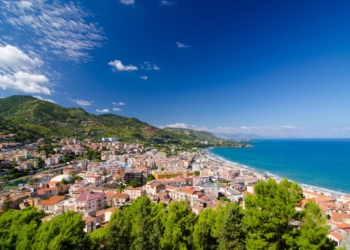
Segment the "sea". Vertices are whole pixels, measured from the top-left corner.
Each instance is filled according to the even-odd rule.
[[[346,193],[350,194],[350,139],[266,139],[262,140],[254,140],[248,143],[254,147],[236,148],[213,148],[209,150],[210,153],[231,162],[256,171],[281,178],[287,178],[304,186],[310,186],[319,187],[324,189],[341,193]]]

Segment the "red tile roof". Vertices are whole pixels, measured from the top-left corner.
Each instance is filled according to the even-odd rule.
[[[63,196],[53,196],[49,198],[41,201],[37,203],[39,204],[37,205],[54,205],[59,202],[65,199],[65,197]]]

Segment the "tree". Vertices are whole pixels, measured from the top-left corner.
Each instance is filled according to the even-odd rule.
[[[164,232],[162,237],[160,243],[162,249],[171,249],[175,250],[180,249],[191,249],[192,243],[192,235],[195,218],[196,217],[189,206],[183,201],[175,202],[170,204],[168,208],[168,212],[163,221],[164,228]]]
[[[332,241],[327,237],[330,227],[326,223],[327,219],[325,214],[322,214],[320,207],[312,200],[306,204],[304,209],[302,212],[302,224],[301,228],[298,233],[296,240],[297,249],[304,250],[319,250],[319,249],[323,250],[334,249],[334,245]]]
[[[197,177],[198,176],[200,175],[200,171],[194,171],[194,173]]]
[[[151,175],[147,177],[146,182],[147,182],[151,181],[155,179],[153,175]]]
[[[261,181],[254,188],[255,195],[248,195],[245,199],[245,216],[243,220],[247,228],[247,238],[246,245],[247,249],[285,249],[287,246],[286,239],[293,237],[293,228],[289,224],[292,219],[297,216],[295,206],[300,202],[303,197],[302,189],[296,184],[285,179],[278,183],[273,179],[269,179],[267,182]]]
[[[35,207],[30,207],[23,210],[18,211],[10,210],[6,212],[0,216],[0,249],[31,249],[33,239],[35,238],[37,229],[38,229],[41,223],[41,218],[45,216],[45,213],[42,211],[38,211]]]
[[[130,182],[130,186],[134,187],[133,188],[141,186],[140,182],[138,180],[134,179]]]
[[[106,239],[106,228],[99,228],[99,229],[92,231],[89,235],[89,237],[91,245],[91,249],[99,249],[101,245],[103,245],[105,243]]]
[[[4,200],[2,206],[2,208],[4,211],[8,211],[10,208],[12,201],[11,197],[9,196],[11,195],[7,195]]]
[[[125,211],[116,210],[112,215],[106,229],[106,240],[105,245],[107,250],[108,249],[129,250],[132,243],[131,237],[132,224],[129,218],[128,218],[124,214]],[[124,209],[127,210],[128,208]]]
[[[66,179],[64,178],[62,178],[61,183],[67,185],[68,183]]]
[[[193,241],[194,249],[212,249],[216,248],[217,244],[217,236],[216,238],[213,232],[213,225],[215,224],[217,216],[217,212],[211,209],[207,209],[202,212],[199,215],[194,227],[193,237]]]
[[[232,249],[241,250],[245,250],[245,227],[242,221],[243,217],[243,213],[241,207],[235,202],[229,209],[228,214],[222,227],[219,236],[218,243],[219,241],[218,249],[221,250]]]
[[[85,227],[85,223],[82,219],[81,214],[76,213],[68,211],[58,216],[53,217],[51,221],[44,222],[37,231],[35,239],[32,248],[38,250],[42,250],[46,249],[50,250],[63,249],[89,249],[89,239],[86,234],[83,230]]]

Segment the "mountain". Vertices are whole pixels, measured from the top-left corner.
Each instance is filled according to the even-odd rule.
[[[265,138],[260,135],[256,134],[248,134],[238,133],[234,134],[222,133],[215,133],[215,135],[221,138],[226,139],[260,139]]]
[[[165,129],[160,129],[134,118],[130,118],[112,114],[95,115],[91,114],[80,108],[66,108],[56,104],[38,99],[31,96],[26,96],[18,95],[0,99],[0,128],[8,129],[12,128],[12,132],[16,132],[22,140],[27,139],[33,139],[46,136],[55,135],[65,137],[73,137],[81,139],[90,138],[97,139],[103,137],[117,137],[123,141],[153,141],[164,142],[182,140],[209,140],[206,138],[217,138],[208,132],[202,133],[196,133],[192,132],[188,134]]]
[[[178,135],[184,136],[188,136],[194,139],[199,139],[207,141],[210,140],[218,140],[219,138],[215,136],[211,133],[206,131],[200,131],[188,129],[178,128],[171,128],[167,127],[162,130],[177,134]]]

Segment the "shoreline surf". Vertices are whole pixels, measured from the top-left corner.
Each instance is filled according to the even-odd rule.
[[[274,179],[277,181],[283,180],[284,178],[276,174],[267,171],[265,172],[261,172],[261,170],[254,167],[239,163],[225,158],[210,151],[211,150],[215,147],[211,147],[209,148],[201,150],[206,154],[210,156],[222,164],[229,164],[233,166],[251,171],[259,175],[265,175],[265,174],[269,177]],[[322,193],[327,196],[338,197],[344,196],[345,195],[349,193],[334,190],[319,186],[312,185],[293,180],[293,179],[288,178],[288,180],[289,180],[296,183],[301,186],[303,190],[312,191],[320,193]]]

